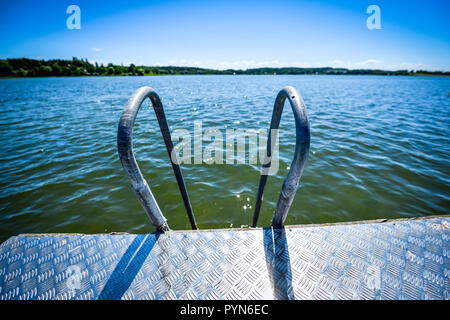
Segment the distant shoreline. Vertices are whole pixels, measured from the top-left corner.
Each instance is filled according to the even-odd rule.
[[[265,76],[289,75],[294,76],[302,75],[303,76],[309,76],[313,75],[322,76],[380,76],[405,77],[409,76],[416,77],[450,77],[450,75],[446,74],[439,75],[431,74],[406,74],[402,75],[384,74],[253,74],[247,73],[249,74],[237,74],[234,76],[244,76],[248,75]],[[74,78],[115,77],[119,77],[142,76],[140,75],[128,75],[122,74],[120,75],[64,75],[58,76],[54,75],[42,76],[0,76],[0,79],[19,79],[48,78]],[[165,77],[176,76],[205,76],[233,75],[231,74],[145,74],[141,77],[150,77],[161,76]]]
[[[362,74],[303,74],[237,74],[234,76],[248,76],[252,75],[259,76],[278,76],[282,75],[299,76],[351,76],[378,76],[401,77],[409,77],[407,76],[416,77],[450,77],[450,75],[417,74],[397,75]],[[98,78],[107,77],[131,77],[133,76],[138,77],[138,75],[88,75],[72,76],[68,75],[58,76],[51,75],[49,76],[0,76],[0,79],[27,79],[50,78],[91,78],[100,77]],[[216,76],[225,75],[232,76],[229,74],[168,74],[164,75],[162,74],[160,75],[142,75],[142,77],[160,77],[183,76]]]
[[[450,76],[450,72],[419,70],[395,70],[395,71],[371,69],[352,69],[327,67],[315,68],[301,68],[293,67],[273,68],[233,69],[222,70],[191,67],[169,66],[136,66],[132,64],[128,66],[110,64],[106,65],[96,63],[94,65],[86,60],[75,58],[71,60],[62,60],[58,59],[48,60],[40,60],[24,58],[17,59],[0,59],[0,78],[24,78],[47,77],[66,77],[89,76],[151,76],[174,75],[377,75],[400,76]]]

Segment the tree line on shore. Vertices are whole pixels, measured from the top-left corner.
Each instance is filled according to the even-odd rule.
[[[426,75],[449,76],[450,72],[418,70],[400,70],[392,71],[368,69],[354,69],[323,67],[321,68],[299,68],[295,67],[275,68],[258,68],[243,70],[236,70],[232,69],[222,70],[209,69],[193,67],[167,66],[137,66],[133,64],[126,66],[120,65],[91,63],[86,59],[79,59],[75,57],[71,60],[54,59],[50,60],[40,60],[24,58],[10,59],[0,60],[0,77],[22,77],[77,76],[133,76],[156,75],[173,75],[220,74],[229,75],[237,74],[260,75],[278,74],[283,75],[315,74],[354,75]]]

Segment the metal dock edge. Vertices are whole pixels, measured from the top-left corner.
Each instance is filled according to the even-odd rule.
[[[0,245],[0,299],[292,299],[450,299],[450,215],[424,218],[308,226],[287,226],[281,229],[263,228],[193,231],[174,231],[141,235],[125,234],[100,234],[92,235],[70,234],[23,235],[12,237]]]

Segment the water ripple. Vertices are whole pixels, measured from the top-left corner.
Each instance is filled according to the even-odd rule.
[[[122,170],[116,151],[117,124],[124,106],[134,90],[145,85],[155,88],[163,100],[170,129],[187,129],[193,137],[194,121],[201,120],[204,129],[267,129],[269,125],[275,96],[283,86],[292,85],[301,92],[308,109],[311,126],[311,153],[297,194],[286,222],[290,224],[315,223],[446,214],[450,204],[450,131],[450,82],[448,78],[423,77],[316,76],[173,76],[169,77],[131,77],[12,79],[0,79],[0,153],[0,242],[17,233],[46,232],[148,232],[152,229]],[[208,165],[183,164],[182,168],[194,211],[200,228],[238,227],[250,224],[259,180],[260,164]],[[187,229],[189,225],[151,104],[147,101],[141,109],[135,127],[134,148],[139,164],[163,212],[173,229]],[[288,171],[295,147],[294,119],[290,108],[286,107],[281,121],[280,132],[280,170],[268,180],[259,225],[269,225],[275,208],[281,186]]]

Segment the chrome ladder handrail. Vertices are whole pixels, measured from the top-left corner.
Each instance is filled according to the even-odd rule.
[[[278,94],[275,101],[267,144],[266,156],[264,162],[260,179],[253,218],[252,227],[256,227],[262,201],[268,173],[271,163],[271,158],[274,150],[276,138],[284,105],[286,99],[288,99],[292,108],[294,114],[296,130],[296,144],[294,158],[291,164],[287,177],[284,181],[273,217],[272,222],[272,227],[282,227],[286,219],[288,212],[296,193],[301,175],[302,175],[305,164],[308,157],[310,145],[310,130],[306,107],[301,96],[295,88],[289,86],[282,89]]]
[[[172,166],[184,203],[192,229],[197,229],[195,219],[185,185],[181,170],[176,159],[172,160],[173,145],[162,103],[158,95],[155,90],[149,87],[142,87],[135,91],[127,103],[124,109],[119,122],[117,138],[117,143],[120,160],[125,171],[131,182],[133,190],[140,201],[151,221],[158,231],[164,232],[170,230],[167,220],[162,213],[149,187],[140,170],[135,158],[132,144],[133,128],[137,114],[143,102],[147,97],[151,100],[160,128]]]
[[[138,111],[143,102],[147,97],[151,100],[169,156],[192,228],[197,229],[196,223],[181,171],[176,156],[172,160],[174,148],[161,100],[155,91],[149,87],[142,87],[135,91],[125,107],[119,122],[117,140],[119,156],[123,167],[131,182],[133,190],[140,201],[151,221],[158,231],[166,231],[170,230],[166,219],[162,213],[152,193],[137,164],[133,151],[132,142],[133,128]],[[301,176],[309,154],[310,142],[310,130],[306,107],[302,98],[295,88],[289,86],[282,89],[278,94],[275,101],[267,144],[266,154],[260,179],[253,218],[252,227],[256,227],[262,202],[264,190],[266,184],[277,135],[285,100],[288,99],[294,114],[296,130],[296,146],[293,160],[287,177],[284,181],[277,204],[272,221],[272,227],[282,227],[286,219],[288,212],[296,193]]]

